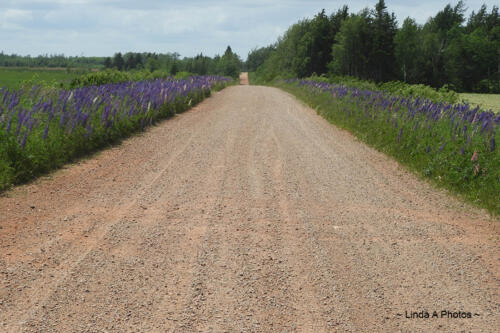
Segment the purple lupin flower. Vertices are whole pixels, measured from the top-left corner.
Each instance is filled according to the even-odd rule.
[[[87,131],[86,132],[85,137],[88,139],[92,133],[93,129],[91,125],[89,123],[86,128]]]
[[[438,151],[439,151],[440,154],[446,145],[446,142],[445,142],[440,146]]]
[[[25,133],[21,143],[21,147],[24,149],[25,147],[28,135],[28,133]]]
[[[9,134],[10,132],[12,123],[13,115],[11,115],[9,119],[7,124],[6,133]]]
[[[42,136],[43,140],[47,140],[46,139],[48,135],[49,129],[49,124],[48,122],[44,130],[43,137]]]
[[[480,132],[483,133],[486,129],[487,128],[489,127],[489,120],[485,120],[482,125],[481,128]]]

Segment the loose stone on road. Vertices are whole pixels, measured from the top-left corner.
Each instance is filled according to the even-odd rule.
[[[459,331],[492,332],[499,328],[499,224],[492,217],[436,190],[399,167],[395,161],[355,140],[349,133],[337,129],[289,95],[275,88],[241,85],[227,88],[190,110],[118,145],[33,183],[16,188],[0,197],[0,332],[330,332]],[[451,318],[420,319],[417,313],[451,311]],[[459,311],[473,314],[471,318],[452,318]]]

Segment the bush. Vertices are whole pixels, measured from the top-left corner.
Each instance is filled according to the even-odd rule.
[[[113,69],[107,69],[103,71],[89,73],[73,79],[70,83],[70,89],[89,86],[97,86],[106,84],[148,80],[159,79],[167,79],[172,77],[168,72],[160,70],[156,70],[152,72],[146,70],[134,71],[120,71]],[[183,77],[175,77],[178,78],[184,78],[190,76],[189,74]]]
[[[372,90],[377,90],[377,86],[374,82],[366,80],[362,80],[355,77],[347,76],[333,76],[329,77],[328,82],[332,84],[341,84],[349,87],[353,87],[361,89]]]
[[[435,102],[440,102],[455,103],[459,101],[459,95],[455,92],[451,90],[446,86],[443,86],[441,89],[437,90],[429,86],[421,84],[410,84],[399,81],[392,81],[384,83],[378,85],[378,89],[372,89],[375,90],[380,90],[388,93],[392,95],[397,96],[416,98],[416,97],[429,99]]]

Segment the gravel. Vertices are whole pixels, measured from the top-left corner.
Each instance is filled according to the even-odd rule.
[[[243,85],[222,90],[196,107],[120,144],[28,185],[18,187],[0,197],[0,332],[372,332],[457,331],[492,332],[500,327],[498,220],[437,190],[413,176],[388,157],[360,143],[348,133],[334,127],[292,97],[278,89]],[[473,318],[406,318],[406,313],[442,311],[471,312]]]

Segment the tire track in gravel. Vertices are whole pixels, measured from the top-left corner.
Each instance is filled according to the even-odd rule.
[[[71,252],[69,257],[58,263],[58,267],[50,271],[36,283],[44,286],[42,297],[25,292],[21,297],[31,303],[21,305],[24,307],[33,307],[35,301],[38,307],[45,308],[47,300],[46,297],[50,296],[68,276],[73,270],[77,266],[88,257],[91,252],[101,243],[117,224],[122,223],[125,216],[131,211],[135,211],[142,209],[139,203],[145,194],[152,189],[158,180],[170,166],[173,161],[188,148],[193,137],[192,134],[186,143],[173,153],[167,160],[162,163],[163,168],[153,173],[151,179],[146,180],[141,189],[135,193],[133,198],[127,203],[117,207],[109,211],[103,212],[101,216],[95,217],[91,220],[98,221],[106,221],[106,223],[98,225],[93,223],[91,227],[84,232],[90,234],[79,240],[80,235],[70,232],[64,232],[59,234],[60,238],[53,239],[45,243],[44,247],[53,247],[53,244],[63,239],[66,244],[71,244],[71,249],[64,252]],[[33,316],[33,312],[27,312],[24,317],[12,318],[26,323]],[[85,217],[80,221],[84,224],[89,224]],[[31,291],[37,292],[36,288]]]
[[[150,186],[155,189],[139,199],[137,209],[124,212],[121,220],[109,228],[109,232],[102,237],[99,250],[92,249],[85,258],[85,262],[79,264],[79,270],[76,275],[81,276],[98,262],[112,261],[114,268],[100,272],[99,276],[84,280],[85,289],[101,295],[93,295],[91,300],[88,295],[77,309],[73,309],[73,313],[82,313],[83,302],[87,308],[90,302],[94,312],[101,307],[99,312],[106,313],[107,318],[99,318],[100,325],[106,325],[110,317],[127,325],[129,329],[140,328],[145,331],[150,331],[159,327],[170,327],[164,320],[182,304],[182,299],[173,298],[172,295],[183,293],[189,288],[188,282],[192,275],[191,269],[196,258],[194,254],[182,252],[185,243],[195,250],[200,247],[207,229],[204,213],[192,206],[191,202],[186,203],[185,192],[181,190],[174,193],[166,193],[167,187],[180,189],[196,186],[199,191],[193,199],[192,194],[187,194],[193,202],[202,202],[201,207],[211,206],[212,199],[203,197],[213,186],[212,177],[217,173],[219,159],[215,158],[202,172],[195,174],[181,170],[168,170],[170,174],[165,175],[168,180],[168,187],[164,183],[155,182]],[[113,277],[123,274],[124,269],[127,273],[126,280],[135,281],[146,280],[147,284],[139,290],[128,291],[122,288],[116,288]],[[51,303],[62,304],[71,304],[79,301],[72,295],[63,295],[64,298],[52,296]],[[125,305],[111,311],[102,305],[106,303],[106,294],[115,294],[115,303]],[[208,148],[191,146],[187,155],[185,148],[175,156],[201,154],[199,150]],[[71,278],[65,281],[65,289],[82,290]],[[183,225],[182,217],[193,220],[193,224]],[[70,331],[74,324],[59,328],[60,331]],[[32,327],[40,327],[43,322],[34,322]],[[169,275],[170,271],[176,272],[173,280]],[[145,298],[149,301],[143,303],[138,300]],[[156,308],[163,316],[154,313]],[[61,318],[50,321],[63,322]],[[50,316],[44,314],[44,322]],[[166,210],[164,203],[170,203]],[[88,321],[96,320],[91,318],[84,318]],[[139,269],[130,267],[131,263]],[[167,296],[170,302],[164,301]],[[161,173],[167,172],[166,167]],[[111,323],[106,328],[111,328]],[[191,167],[195,167],[195,161]],[[158,175],[157,180],[162,176]]]
[[[18,187],[0,199],[0,332],[287,332],[488,331],[499,326],[499,221],[436,190],[400,168],[397,163],[357,141],[351,135],[332,126],[289,95],[273,88],[243,86],[226,88],[193,109],[112,148],[29,185]],[[436,310],[472,311],[480,315],[468,320],[446,319],[432,320],[404,319],[405,311]]]
[[[262,148],[269,149],[266,138],[270,128],[256,114],[247,114],[242,124],[249,124],[235,130],[232,148],[228,149],[229,161],[225,164],[234,166],[226,171],[224,196],[219,204],[220,210],[218,218],[227,217],[221,221],[214,220],[210,235],[200,256],[198,277],[195,283],[195,293],[189,308],[191,314],[182,325],[181,329],[187,331],[268,331],[279,327],[283,327],[293,320],[286,311],[277,311],[274,309],[286,306],[287,300],[286,290],[280,285],[286,278],[286,272],[279,264],[279,247],[272,244],[279,236],[274,227],[267,229],[268,234],[263,236],[262,229],[266,226],[275,226],[273,201],[267,198],[271,191],[269,165],[264,160],[268,155]],[[286,320],[279,318],[286,314]],[[280,281],[278,286],[274,280]]]
[[[315,281],[311,279],[311,272],[317,271],[317,267],[311,265],[313,258],[311,254],[314,253],[311,248],[304,244],[304,239],[298,231],[305,227],[298,218],[294,215],[292,208],[294,205],[290,202],[289,193],[286,188],[285,167],[282,161],[284,160],[284,150],[280,145],[280,141],[276,135],[276,128],[273,131],[273,139],[278,151],[277,154],[280,158],[274,161],[273,172],[273,178],[277,180],[277,184],[279,203],[283,223],[288,227],[285,234],[288,242],[287,252],[284,257],[290,259],[290,270],[295,278],[292,282],[291,292],[295,295],[302,295],[296,298],[294,303],[297,313],[296,324],[300,331],[308,331],[313,332],[326,331],[331,324],[332,318],[331,314],[324,307],[329,296],[322,293],[315,284]],[[307,296],[307,300],[302,299]]]

